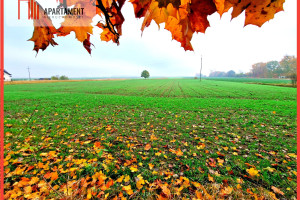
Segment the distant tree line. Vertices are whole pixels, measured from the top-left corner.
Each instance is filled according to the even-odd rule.
[[[261,62],[253,65],[249,75],[251,76],[249,77],[262,78],[278,78],[282,77],[291,78],[295,75],[297,74],[297,58],[294,56],[284,56],[282,60],[278,62],[279,61],[270,61],[266,63]]]
[[[210,73],[209,77],[242,77],[263,78],[289,78],[292,80],[292,84],[296,84],[297,82],[297,58],[294,56],[289,56],[287,55],[283,57],[281,61],[271,61],[264,63],[265,62],[260,62],[252,65],[250,72],[244,73],[235,73],[235,71],[231,70],[227,72],[219,71],[214,71]]]
[[[57,75],[55,76],[51,76],[51,80],[69,80],[69,78],[67,76],[63,75],[61,76]]]
[[[219,71],[214,71],[209,74],[209,77],[236,77],[236,75],[235,71],[231,70],[227,72]]]

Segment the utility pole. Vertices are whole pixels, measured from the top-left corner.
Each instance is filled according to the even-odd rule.
[[[30,70],[29,66],[27,67],[29,76],[29,82],[31,79],[30,74]]]
[[[202,65],[202,54],[201,56],[201,62],[200,75],[200,80],[201,82],[201,77]]]

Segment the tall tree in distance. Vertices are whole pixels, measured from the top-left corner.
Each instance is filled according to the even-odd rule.
[[[283,71],[283,75],[291,79],[293,85],[296,86],[297,82],[297,58],[294,56],[290,56],[286,55],[279,63],[280,63],[281,70]]]
[[[282,60],[278,63],[280,63],[280,67],[282,72],[282,75],[287,76],[289,76],[292,70],[294,64],[295,66],[296,64],[297,58],[296,60],[295,56],[289,56],[287,55],[282,58]]]
[[[150,77],[150,73],[146,70],[143,70],[141,74],[141,77],[145,78],[145,79]]]
[[[228,77],[235,77],[236,74],[234,70],[231,70],[227,72],[226,75]]]
[[[280,67],[280,65],[278,61],[270,61],[266,63],[267,73],[268,78],[278,78],[279,74],[276,73],[277,71]]]
[[[253,64],[252,66],[251,73],[252,71],[252,76],[256,78],[266,78],[267,76],[267,72],[266,63],[261,62],[259,63]]]

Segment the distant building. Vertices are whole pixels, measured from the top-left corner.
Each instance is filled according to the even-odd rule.
[[[37,80],[51,80],[51,78],[40,78]]]
[[[4,81],[11,81],[11,76],[13,76],[4,69]]]

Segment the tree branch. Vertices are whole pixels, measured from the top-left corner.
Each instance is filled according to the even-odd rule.
[[[113,24],[110,19],[112,16],[111,17],[105,8],[102,2],[102,0],[97,0],[98,4],[98,5],[95,6],[98,7],[103,13],[105,17],[106,25],[104,27],[109,29],[110,32],[117,36],[116,43],[117,41],[117,45],[119,43],[118,40],[120,34],[115,30],[115,26],[117,26]]]

